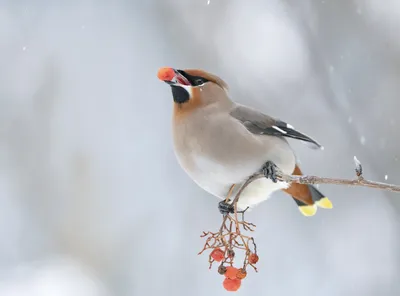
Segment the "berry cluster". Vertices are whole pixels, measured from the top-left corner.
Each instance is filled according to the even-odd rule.
[[[222,262],[217,271],[221,274],[225,276],[223,283],[223,287],[228,291],[236,291],[240,288],[242,280],[247,276],[247,272],[245,267],[237,268],[231,265],[225,266]],[[225,258],[225,252],[217,246],[210,254],[210,259],[221,263]],[[258,255],[255,253],[250,253],[248,257],[248,263],[252,265],[256,264],[258,261]],[[228,250],[228,257],[233,261],[234,254],[233,251],[229,252]]]
[[[238,222],[237,215],[227,215],[224,219],[221,227],[218,232],[203,232],[202,237],[206,237],[207,239],[202,251],[198,254],[202,253],[206,250],[211,250],[209,256],[210,270],[214,262],[219,262],[218,272],[226,277],[223,282],[223,287],[228,291],[236,291],[240,288],[242,280],[247,276],[247,267],[250,266],[257,272],[257,268],[255,266],[259,259],[257,253],[256,245],[253,238],[242,234],[240,228],[246,231],[253,231],[255,225],[244,221],[244,220]],[[235,267],[237,259],[235,251],[244,251],[244,260],[240,267]]]

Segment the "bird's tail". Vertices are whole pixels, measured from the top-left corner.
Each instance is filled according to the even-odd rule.
[[[312,216],[316,214],[318,207],[326,209],[330,209],[334,207],[333,206],[330,200],[319,191],[315,186],[311,185],[305,185],[303,186],[307,186],[309,191],[310,191],[312,200],[312,204],[308,204],[300,200],[293,196],[292,197],[293,199],[296,203],[298,207],[300,212],[305,216]]]
[[[301,213],[305,216],[312,216],[316,214],[318,207],[326,209],[331,209],[333,206],[330,200],[318,190],[315,186],[306,184],[292,183],[290,187],[286,189],[283,189],[283,191],[291,195],[291,196],[296,203]],[[293,175],[302,175],[300,168],[296,165]]]
[[[318,207],[326,209],[332,209],[333,207],[332,202],[313,185],[308,185],[310,191],[314,202]]]

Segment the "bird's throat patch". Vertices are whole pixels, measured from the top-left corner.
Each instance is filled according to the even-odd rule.
[[[174,117],[176,121],[178,121],[184,118],[191,113],[197,109],[202,107],[203,105],[200,94],[200,88],[192,88],[188,89],[182,88],[182,90],[175,90],[172,88],[174,98]],[[179,88],[181,87],[176,87]]]
[[[172,91],[173,99],[175,103],[182,104],[188,102],[190,98],[190,96],[189,92],[185,88],[178,86],[176,86],[172,85],[171,87]]]

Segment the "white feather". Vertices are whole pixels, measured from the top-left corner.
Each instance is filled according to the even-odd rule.
[[[244,210],[248,207],[253,208],[260,203],[270,198],[272,193],[278,190],[284,189],[289,187],[289,184],[285,182],[279,182],[275,183],[268,179],[264,178],[255,181],[248,186],[243,192],[240,197],[237,205],[239,210]]]
[[[273,126],[271,127],[283,134],[287,134],[287,132],[283,130],[276,126]]]

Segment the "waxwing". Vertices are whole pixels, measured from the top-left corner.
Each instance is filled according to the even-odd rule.
[[[228,85],[220,78],[203,70],[193,69],[181,70],[167,67],[159,69],[158,78],[168,84],[171,88],[173,100],[173,112],[172,129],[174,149],[178,161],[180,165],[193,181],[206,191],[224,201],[228,194],[234,196],[235,192],[252,174],[260,171],[264,172],[266,178],[259,179],[251,183],[242,193],[237,204],[239,210],[246,210],[268,199],[274,191],[281,190],[290,195],[296,203],[301,213],[306,216],[313,216],[316,212],[318,207],[331,209],[332,205],[331,201],[320,192],[315,186],[295,183],[290,184],[277,180],[276,175],[277,168],[285,174],[302,175],[294,153],[288,142],[288,138],[299,140],[316,149],[324,149],[321,145],[285,122],[262,113],[250,107],[233,102],[229,96]],[[227,209],[221,201],[219,207],[221,212]]]

